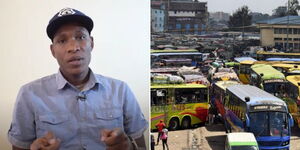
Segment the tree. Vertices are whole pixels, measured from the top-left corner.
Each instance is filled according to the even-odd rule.
[[[299,3],[298,0],[289,0],[289,10],[288,15],[294,15],[298,16],[298,12],[300,9]]]
[[[282,17],[287,15],[287,7],[285,6],[281,6],[277,7],[277,8],[273,10],[273,12],[272,16],[277,17]]]
[[[250,9],[249,11],[248,6],[244,6],[240,8],[231,16],[229,18],[228,24],[230,28],[238,28],[243,29],[245,25],[246,26],[252,25],[251,24],[252,16],[248,13],[250,13]]]
[[[280,6],[273,10],[273,14],[272,15],[276,17],[281,17],[289,15],[293,15],[298,16],[298,11],[300,10],[300,6],[298,0],[290,0],[288,1],[289,11],[286,6]]]

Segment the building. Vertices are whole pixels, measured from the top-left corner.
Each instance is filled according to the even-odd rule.
[[[160,32],[164,32],[165,28],[165,21],[166,23],[165,19],[166,15],[165,14],[165,3],[158,1],[152,1],[151,4],[151,32],[154,33]]]
[[[167,6],[168,14],[167,23],[168,31],[169,33],[188,34],[204,34],[206,31],[208,19],[207,4],[207,2],[201,2],[189,0],[179,0],[177,1],[169,1]]]
[[[260,29],[261,43],[262,46],[273,47],[284,50],[284,51],[295,52],[300,52],[300,16],[286,16],[284,17],[276,18],[268,20],[260,21],[258,21],[256,25]]]
[[[230,14],[229,13],[219,12],[212,12],[208,15],[210,15],[210,17],[216,21],[228,21],[229,19]]]

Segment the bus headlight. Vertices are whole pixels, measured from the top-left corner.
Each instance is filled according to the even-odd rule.
[[[286,141],[282,143],[282,147],[283,146],[289,145],[289,141]]]

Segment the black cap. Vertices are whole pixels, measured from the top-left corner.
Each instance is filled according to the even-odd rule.
[[[72,22],[78,23],[87,29],[89,33],[92,31],[93,27],[93,23],[92,19],[81,12],[77,10],[70,8],[64,8],[61,10],[56,14],[55,14],[49,22],[48,26],[47,27],[47,34],[50,39],[53,40],[55,34],[58,29],[63,25],[67,23],[74,23]]]

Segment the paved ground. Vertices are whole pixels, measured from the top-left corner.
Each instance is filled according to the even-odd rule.
[[[170,131],[168,140],[169,150],[224,150],[225,135],[224,128],[222,124],[214,124],[216,125],[208,126],[203,126],[198,128],[187,130]],[[300,150],[300,129],[296,128],[293,128],[292,133],[290,150]],[[159,144],[160,145],[155,146],[155,150],[163,150],[162,144],[161,140]],[[154,132],[155,140],[157,137],[157,132]]]

